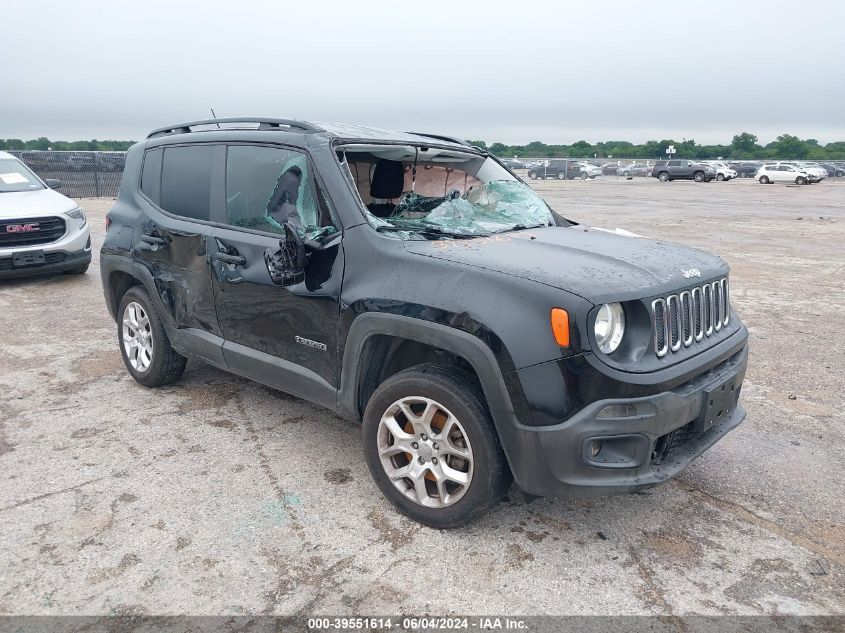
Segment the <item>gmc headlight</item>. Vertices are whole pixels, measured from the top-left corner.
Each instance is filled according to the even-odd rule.
[[[70,211],[66,212],[66,215],[71,218],[79,221],[78,229],[85,227],[87,220],[84,211],[78,207]]]
[[[625,327],[625,318],[624,311],[620,303],[602,304],[597,313],[594,325],[594,332],[596,341],[600,350],[606,354],[610,354],[618,348],[623,338]]]

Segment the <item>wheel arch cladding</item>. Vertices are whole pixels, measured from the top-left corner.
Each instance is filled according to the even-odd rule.
[[[454,360],[474,373],[485,395],[489,407],[495,418],[497,410],[513,414],[513,402],[509,393],[506,378],[511,372],[503,373],[492,351],[481,340],[469,333],[446,325],[410,317],[387,313],[363,313],[356,318],[349,330],[344,349],[342,378],[338,396],[338,409],[345,417],[360,420],[361,410],[360,398],[362,383],[367,378],[368,362],[379,358],[379,345],[387,347],[389,352],[413,349],[425,352],[416,364],[434,361]],[[401,360],[389,359],[391,363],[406,364]]]
[[[375,336],[383,336],[416,342],[452,355],[463,360],[472,370],[479,382],[508,462],[511,468],[520,463],[518,457],[522,450],[521,442],[525,434],[520,434],[514,426],[514,421],[520,414],[514,414],[514,401],[509,394],[522,390],[515,372],[502,373],[493,352],[480,340],[470,333],[437,323],[388,313],[366,313],[358,316],[351,326],[344,350],[341,386],[338,392],[338,412],[346,418],[360,421],[362,412],[359,408],[360,387],[367,360],[364,351],[368,340]],[[523,398],[516,400],[517,408],[523,409]]]

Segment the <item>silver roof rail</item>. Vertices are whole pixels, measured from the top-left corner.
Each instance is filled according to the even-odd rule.
[[[463,140],[457,138],[444,135],[440,135],[424,133],[414,132],[407,132],[408,134],[412,134],[423,137],[438,140],[449,142],[461,145],[466,147],[470,147],[470,144]]]
[[[172,125],[156,129],[148,134],[147,139],[174,134],[190,133],[193,127],[240,123],[258,123],[257,130],[271,130],[284,128],[309,133],[322,131],[321,128],[307,122],[287,119],[283,119],[256,117],[230,117],[224,118],[209,119],[194,121]]]

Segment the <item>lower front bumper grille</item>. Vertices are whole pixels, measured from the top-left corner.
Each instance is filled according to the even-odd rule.
[[[50,252],[44,254],[44,263],[31,266],[27,266],[22,268],[14,266],[14,262],[12,258],[0,258],[0,271],[4,271],[19,270],[31,268],[35,269],[42,266],[46,266],[58,264],[66,260],[68,256],[68,254],[64,252]]]
[[[666,458],[676,450],[680,449],[694,439],[704,433],[696,430],[694,421],[693,421],[673,431],[658,438],[654,446],[652,453],[652,462],[658,463]]]

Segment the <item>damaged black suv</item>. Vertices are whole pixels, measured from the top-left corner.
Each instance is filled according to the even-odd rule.
[[[363,453],[377,485],[398,510],[425,524],[445,528],[466,524],[493,506],[513,480],[529,495],[578,496],[627,492],[653,486],[673,476],[739,424],[746,414],[737,401],[747,365],[747,330],[730,307],[728,267],[721,259],[694,249],[578,224],[551,210],[541,197],[488,153],[449,137],[277,119],[225,119],[182,124],[157,130],[129,150],[118,199],[109,214],[100,265],[106,303],[117,324],[117,341],[129,373],[149,388],[177,381],[190,357],[304,398],[362,424]]]

